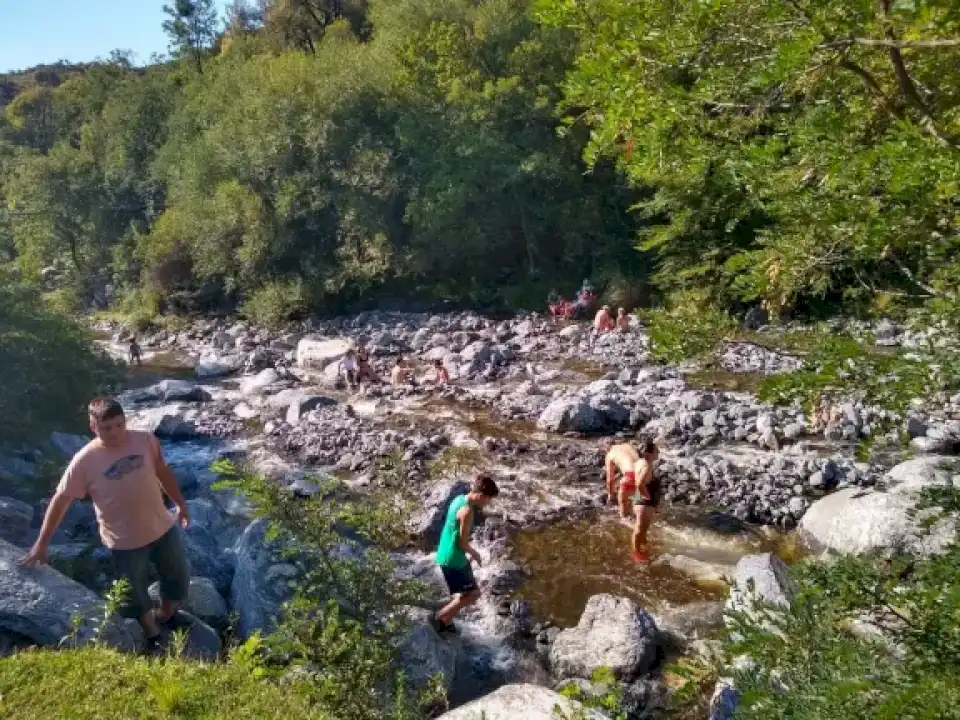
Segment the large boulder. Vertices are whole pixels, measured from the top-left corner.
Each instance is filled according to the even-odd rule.
[[[559,678],[590,678],[593,672],[601,668],[608,668],[619,680],[630,680],[648,670],[655,661],[659,639],[659,634],[653,618],[629,599],[603,594],[590,597],[576,628],[565,629],[558,635],[551,649],[550,660],[554,673]]]
[[[233,359],[224,357],[217,357],[213,358],[206,358],[198,362],[194,369],[196,376],[201,379],[210,379],[228,376],[237,370],[237,364]]]
[[[226,602],[211,579],[202,577],[191,577],[189,585],[188,596],[182,608],[203,622],[219,630],[225,629],[229,622],[229,610]],[[149,587],[149,596],[157,602],[160,598],[160,583],[156,582]]]
[[[338,338],[302,338],[297,345],[296,357],[298,367],[302,368],[322,371],[328,366],[338,361],[344,356],[351,346],[347,340]]]
[[[245,395],[265,394],[266,389],[280,381],[280,377],[277,371],[272,368],[266,368],[255,375],[243,378],[240,383],[240,392]]]
[[[449,480],[436,485],[421,507],[412,517],[410,521],[410,531],[428,549],[434,549],[439,541],[448,508],[453,499],[462,494],[469,492],[470,485],[462,480]]]
[[[911,494],[919,492],[928,487],[935,486],[948,486],[953,483],[953,478],[960,480],[960,458],[956,457],[934,455],[915,458],[899,464],[891,469],[884,478],[884,483],[890,492],[901,494]]]
[[[33,508],[28,504],[12,498],[0,497],[0,539],[12,543],[20,543],[31,526],[33,518]]]
[[[514,684],[504,686],[492,693],[444,714],[439,717],[444,720],[555,720],[559,717],[574,718],[582,718],[586,720],[606,720],[607,716],[599,711],[588,709],[579,703],[568,699],[556,692],[547,688],[530,684]]]
[[[261,519],[251,523],[240,537],[235,546],[236,567],[231,588],[231,603],[238,617],[236,630],[239,637],[245,639],[258,630],[267,633],[272,630],[279,616],[282,604],[291,594],[290,582],[294,579],[287,570],[292,567],[281,562],[277,557],[276,545],[266,542],[267,522]]]
[[[925,527],[924,512],[917,517],[910,517],[917,501],[909,492],[883,492],[850,487],[842,489],[817,501],[807,510],[799,524],[799,532],[804,541],[817,551],[828,550],[836,553],[858,555],[877,551],[885,553],[914,552],[929,554],[940,551],[949,541],[953,521],[949,519],[938,522],[929,528]]]
[[[753,615],[756,602],[781,608],[788,608],[796,592],[788,568],[785,563],[772,553],[743,556],[737,564],[729,598],[726,605],[726,611],[731,613],[738,612]]]
[[[151,422],[149,428],[157,437],[174,441],[185,441],[193,439],[197,437],[198,433],[194,422],[186,420],[178,415],[164,413]]]
[[[630,411],[611,396],[600,395],[588,396],[563,396],[552,401],[542,412],[537,423],[539,429],[552,432],[561,432],[572,431],[587,434],[615,432],[626,426],[630,420]]]
[[[81,620],[74,640],[80,645],[95,638],[96,624],[104,618],[104,603],[93,592],[48,566],[25,568],[17,564],[25,550],[0,539],[0,630],[19,634],[39,645],[54,646],[71,633],[74,616]],[[110,620],[100,635],[100,640],[119,649],[134,651],[142,644],[143,636],[138,623],[115,618]]]
[[[173,379],[166,379],[148,389],[147,392],[151,393],[159,400],[165,402],[202,402],[210,399],[209,393],[200,386],[189,381]]]
[[[192,575],[208,578],[212,581],[219,592],[225,594],[229,591],[233,578],[234,569],[232,556],[225,552],[213,534],[211,530],[193,521],[185,530],[181,531],[184,548],[189,562]]]
[[[434,676],[439,676],[446,690],[450,689],[457,666],[458,640],[453,638],[443,638],[430,626],[430,611],[414,608],[411,612],[411,626],[400,640],[398,648],[399,663],[404,673],[404,679],[415,693],[427,690]]]
[[[50,437],[50,443],[63,459],[68,461],[87,444],[90,442],[90,438],[81,435],[77,435],[58,432],[53,432]]]

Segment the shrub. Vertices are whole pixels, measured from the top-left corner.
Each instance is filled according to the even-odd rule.
[[[269,281],[253,292],[240,308],[242,314],[255,324],[267,327],[277,327],[290,320],[300,315],[305,311],[307,304],[302,285],[299,280],[285,282],[279,281]]]
[[[671,363],[689,359],[702,358],[713,354],[722,342],[732,337],[737,330],[737,324],[729,315],[707,309],[682,306],[672,311],[658,310],[643,312],[641,316],[647,324],[652,355],[656,361]]]
[[[89,336],[74,320],[47,310],[38,292],[16,283],[0,282],[0,366],[3,370],[3,381],[0,386],[0,444],[9,448],[35,442],[56,429],[80,431],[84,426],[86,404],[92,395],[105,389],[117,376],[117,367],[106,355],[98,350]]]

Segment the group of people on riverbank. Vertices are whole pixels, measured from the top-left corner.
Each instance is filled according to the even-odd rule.
[[[363,348],[358,349],[350,348],[338,363],[338,381],[343,381],[349,389],[355,389],[366,383],[378,385],[382,380],[372,366],[368,352]],[[431,374],[419,380],[415,377],[415,371],[411,362],[402,354],[396,358],[389,376],[389,383],[395,386],[426,384],[440,386],[449,384],[451,380],[449,372],[438,358],[430,364]]]

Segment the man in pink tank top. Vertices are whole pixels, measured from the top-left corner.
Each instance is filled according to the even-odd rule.
[[[51,538],[73,501],[89,496],[93,502],[103,543],[112,552],[119,575],[129,581],[130,589],[121,611],[124,616],[138,618],[150,644],[156,644],[161,632],[160,626],[172,620],[189,587],[189,567],[176,524],[186,528],[189,522],[188,508],[173,473],[165,463],[158,440],[150,433],[128,430],[123,409],[115,400],[96,397],[89,405],[90,427],[96,437],[74,456],[64,474],[48,507],[38,539],[20,564],[30,566],[47,562]],[[161,601],[159,609],[154,609],[148,593],[150,562],[155,565],[160,579]],[[178,506],[176,519],[164,506],[164,493]]]

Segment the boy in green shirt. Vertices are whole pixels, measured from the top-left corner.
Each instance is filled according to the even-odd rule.
[[[454,599],[432,617],[432,626],[439,632],[456,632],[452,621],[463,609],[475,603],[481,595],[470,565],[470,558],[482,566],[480,555],[470,543],[470,539],[475,509],[485,507],[500,491],[490,475],[480,473],[475,479],[470,493],[456,497],[449,506],[436,554],[436,560],[440,567],[449,590]]]

